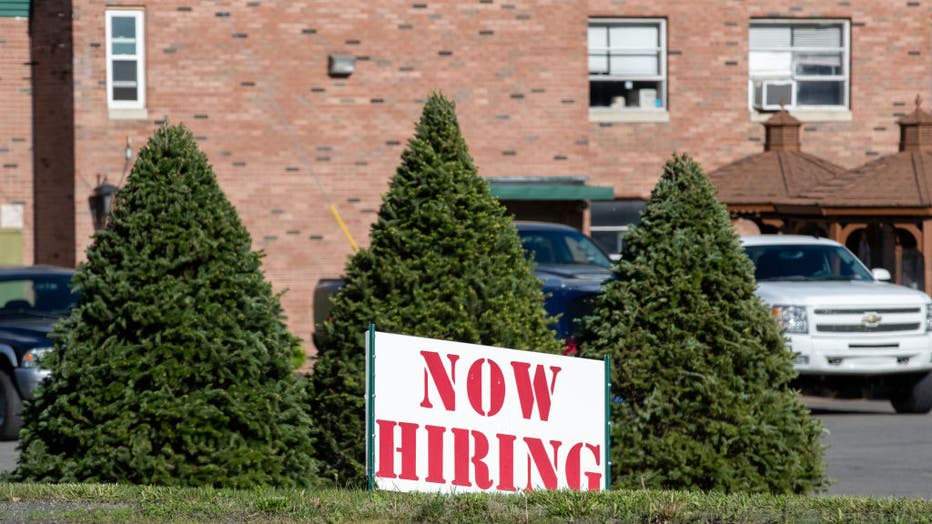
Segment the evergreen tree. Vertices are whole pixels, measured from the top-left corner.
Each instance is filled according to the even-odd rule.
[[[371,231],[370,246],[352,256],[346,268],[346,285],[336,294],[330,320],[324,323],[324,339],[312,374],[313,406],[320,462],[330,469],[321,473],[343,484],[364,482],[365,427],[364,422],[364,332],[372,322],[379,331],[527,350],[559,352],[559,344],[548,326],[550,321],[543,308],[541,284],[534,275],[512,221],[478,175],[459,128],[453,103],[437,92],[427,100],[414,137],[409,141]]]
[[[182,126],[161,126],[141,151],[124,188],[119,192],[108,229],[98,232],[73,280],[81,296],[74,312],[55,327],[56,345],[47,362],[52,375],[25,409],[19,462],[12,478],[22,481],[63,482],[106,482],[165,485],[232,487],[309,485],[315,476],[306,391],[292,370],[291,356],[298,340],[286,330],[279,298],[261,273],[259,252],[251,251],[250,236],[220,188],[205,156],[199,151],[191,133]]]
[[[619,278],[606,286],[594,314],[585,320],[580,340],[582,356],[612,355],[613,476],[616,486],[750,492],[801,493],[824,487],[820,424],[808,412],[789,382],[794,378],[793,357],[767,307],[754,295],[753,265],[743,253],[724,206],[716,201],[713,189],[698,164],[686,156],[675,155],[667,164],[638,225],[627,234],[621,259],[616,271]]]

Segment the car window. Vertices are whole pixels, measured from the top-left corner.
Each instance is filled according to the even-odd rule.
[[[870,281],[874,279],[870,273],[850,251],[839,246],[827,245],[774,245],[770,246],[746,246],[745,251],[755,266],[755,279],[759,281],[776,280],[857,280]]]
[[[585,265],[593,265],[610,269],[612,263],[606,254],[586,236],[574,231],[560,230],[548,231],[544,230],[524,231],[519,232],[526,254],[540,264]]]
[[[534,234],[528,233],[521,235],[522,243],[526,254],[529,258],[533,258],[538,264],[551,264],[556,263],[552,240],[543,234]]]
[[[77,303],[77,295],[72,293],[70,287],[70,275],[52,275],[23,278],[0,280],[0,311],[9,312],[64,313]]]
[[[573,264],[598,265],[608,267],[612,264],[600,249],[597,248],[588,238],[581,236],[566,236],[566,244]]]

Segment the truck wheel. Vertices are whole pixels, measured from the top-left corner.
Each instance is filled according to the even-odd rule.
[[[18,393],[8,372],[0,371],[0,440],[16,440],[20,429],[22,425],[20,414],[22,407],[22,402]]]
[[[897,413],[927,414],[932,408],[932,372],[918,377],[910,377],[905,383],[902,388],[897,390],[891,398],[891,403]]]

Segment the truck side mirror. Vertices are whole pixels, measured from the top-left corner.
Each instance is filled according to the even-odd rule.
[[[874,278],[879,281],[890,281],[892,278],[890,273],[887,269],[883,268],[872,268],[871,272]]]

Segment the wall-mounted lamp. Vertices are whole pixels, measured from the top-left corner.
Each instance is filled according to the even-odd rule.
[[[106,228],[112,208],[114,198],[119,189],[115,186],[107,183],[105,176],[102,180],[98,174],[98,186],[94,188],[92,194],[88,200],[95,231]]]
[[[354,71],[356,58],[352,55],[344,54],[330,54],[328,57],[328,72],[331,77],[349,77]]]

